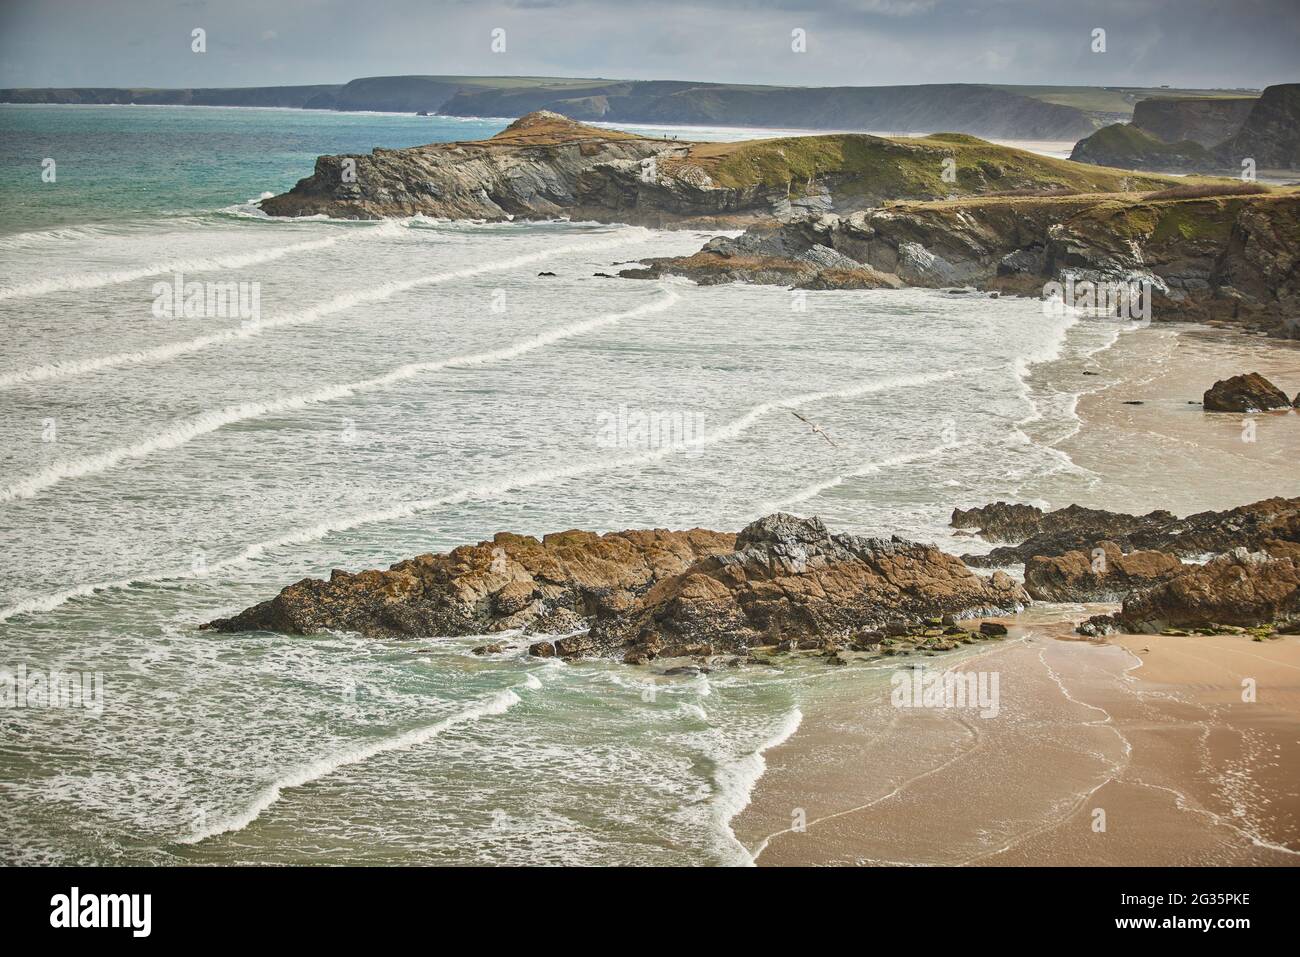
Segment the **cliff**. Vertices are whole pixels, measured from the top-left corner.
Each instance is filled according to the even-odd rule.
[[[1218,148],[1217,152],[1224,165],[1240,171],[1242,159],[1253,158],[1257,169],[1300,170],[1300,83],[1268,87],[1263,93],[1238,131]]]
[[[544,110],[524,117],[490,140],[375,151],[371,155],[319,157],[314,173],[286,193],[261,203],[267,214],[285,216],[324,214],[343,219],[413,215],[490,220],[569,217],[657,226],[738,226],[770,217],[788,217],[802,210],[847,211],[874,206],[887,199],[930,199],[1011,191],[1108,191],[1155,188],[1173,181],[1077,164],[992,144],[964,134],[941,134],[917,139],[840,134],[721,143],[701,143],[653,138],[588,126]]]
[[[1300,83],[1269,86],[1258,99],[1234,99],[1146,100],[1137,104],[1132,125],[1118,124],[1105,127],[1076,144],[1071,160],[1121,168],[1162,171],[1242,173],[1244,160],[1250,159],[1257,171],[1292,171],[1300,169]]]
[[[1134,108],[1131,125],[1162,142],[1171,144],[1189,141],[1209,149],[1217,146],[1238,132],[1259,99],[1254,97],[1205,97],[1171,98],[1158,97],[1139,101]]]

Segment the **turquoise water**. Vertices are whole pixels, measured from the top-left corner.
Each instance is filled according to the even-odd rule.
[[[316,156],[327,153],[365,153],[376,147],[401,148],[425,143],[490,137],[506,125],[506,121],[380,114],[353,114],[298,110],[123,106],[24,106],[0,105],[0,234],[74,224],[177,215],[224,207],[260,195],[263,191],[282,192],[311,171]],[[55,159],[56,182],[42,182],[42,161]]]
[[[303,576],[370,567],[511,532],[697,526],[732,529],[777,507],[823,516],[835,530],[917,537],[964,549],[945,526],[952,507],[1015,497],[1042,476],[1079,470],[1023,431],[1069,433],[1072,395],[1039,396],[1026,380],[1029,365],[1105,346],[1114,331],[1043,317],[1036,301],[947,296],[937,291],[812,292],[798,311],[786,289],[605,280],[619,262],[697,250],[705,234],[569,222],[498,224],[268,220],[246,201],[307,176],[318,153],[489,135],[501,122],[231,109],[1,107],[4,235],[0,237],[0,537],[0,669],[101,674],[103,709],[0,708],[0,862],[745,863],[750,855],[728,828],[762,770],[761,751],[791,733],[825,681],[850,681],[866,697],[888,687],[878,674],[811,663],[681,678],[609,663],[538,663],[519,648],[487,659],[469,653],[483,639],[382,643],[351,636],[210,635],[197,624],[244,608]],[[154,285],[183,279],[258,284],[261,317],[159,318]],[[679,416],[701,426],[687,452],[607,442],[605,423],[625,409]],[[810,435],[791,408],[824,425],[836,446]],[[58,158],[58,183],[38,183],[42,156]]]

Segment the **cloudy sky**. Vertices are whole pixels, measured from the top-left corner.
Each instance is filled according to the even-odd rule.
[[[542,75],[651,79],[660,78],[801,85],[883,85],[950,82],[1208,87],[1257,87],[1300,79],[1300,0],[621,0],[49,0],[0,0],[0,86],[244,86],[342,82],[358,76],[409,74]],[[191,30],[206,30],[207,53],[191,53]],[[806,30],[807,52],[791,51],[791,30]],[[491,32],[505,29],[505,52],[491,51]],[[1106,52],[1092,52],[1093,30],[1105,29]]]

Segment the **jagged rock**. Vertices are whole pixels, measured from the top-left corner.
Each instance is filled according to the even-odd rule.
[[[1183,572],[1186,566],[1176,557],[1159,551],[1135,551],[1125,555],[1114,542],[1102,542],[1090,552],[1072,551],[1057,557],[1036,556],[1027,561],[1025,567],[1025,589],[1034,600],[1052,602],[1120,602],[1131,592],[1163,583]]]
[[[682,649],[705,642],[734,651],[783,640],[843,643],[855,631],[911,622],[948,612],[968,615],[1005,613],[1024,605],[1028,596],[1007,576],[997,573],[989,580],[973,574],[956,559],[931,546],[894,538],[888,540],[831,534],[819,520],[775,514],[756,521],[738,535],[734,552],[708,557],[651,589],[631,613],[597,616],[590,635],[607,654],[623,649],[626,656],[649,658],[682,654]]]
[[[624,611],[656,581],[679,572],[701,557],[731,551],[736,536],[697,529],[689,531],[639,530],[600,535],[582,531],[560,532],[539,539],[502,532],[487,541],[439,555],[425,555],[395,564],[388,571],[333,572],[328,581],[308,578],[285,588],[278,596],[230,618],[214,620],[203,627],[223,631],[269,630],[291,633],[309,633],[329,629],[353,631],[376,637],[473,635],[518,628],[557,633],[572,630],[599,610]]]
[[[1024,563],[1037,556],[1060,556],[1072,551],[1090,552],[1104,542],[1112,542],[1125,551],[1154,550],[1185,558],[1228,551],[1239,546],[1256,551],[1271,541],[1300,542],[1300,498],[1275,497],[1221,512],[1207,511],[1180,518],[1163,509],[1139,516],[1073,505],[1042,514],[1036,532],[1018,545],[1000,546],[985,555],[963,555],[965,563],[979,567],[996,567]],[[963,515],[980,514],[982,510],[974,508]]]
[[[1293,405],[1284,393],[1259,373],[1252,372],[1217,381],[1203,396],[1203,409],[1208,412],[1231,412],[1240,413],[1288,409]]]
[[[1300,618],[1300,560],[1294,557],[1275,558],[1264,552],[1250,552],[1243,548],[1214,558],[1202,566],[1191,566],[1182,574],[1165,583],[1127,597],[1119,613],[1109,616],[1094,616],[1078,628],[1082,634],[1103,635],[1117,631],[1131,633],[1154,633],[1170,629],[1208,628],[1220,624],[1248,627],[1293,622]]]
[[[954,509],[950,522],[953,528],[974,529],[987,541],[1002,542],[1018,542],[1028,538],[1039,531],[1043,513],[1042,509],[1032,505],[1000,502],[969,509]]]

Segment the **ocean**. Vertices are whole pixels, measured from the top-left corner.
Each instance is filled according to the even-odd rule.
[[[1116,323],[1045,316],[1038,301],[926,290],[794,293],[781,288],[604,279],[643,257],[691,253],[711,234],[570,222],[488,224],[267,219],[252,203],[309,175],[316,155],[490,136],[507,121],[260,109],[0,106],[0,540],[0,672],[94,674],[99,707],[0,707],[0,863],[505,863],[748,864],[753,854],[728,827],[763,772],[763,752],[791,735],[822,695],[887,693],[887,671],[798,663],[677,678],[619,664],[472,655],[481,638],[392,642],[345,636],[218,635],[196,629],[308,576],[368,568],[489,538],[493,533],[648,527],[734,529],[774,509],[821,516],[833,530],[918,538],[961,552],[981,547],[946,527],[951,510],[1005,498],[1064,506],[1100,479],[1056,447],[1077,430],[1078,376],[1065,376],[1122,335]],[[681,138],[737,138],[747,131],[680,129]],[[795,411],[823,427],[835,444],[811,433]],[[203,308],[184,308],[195,287]]]

